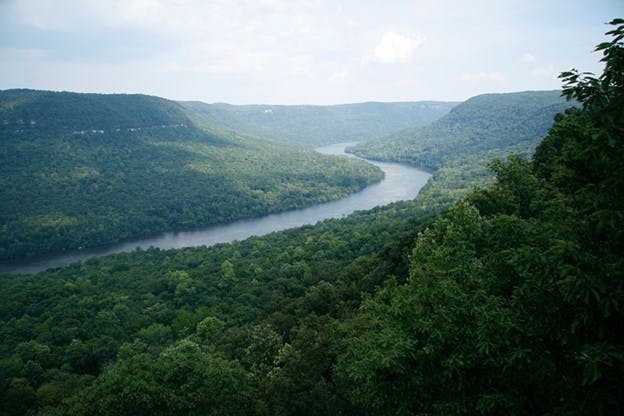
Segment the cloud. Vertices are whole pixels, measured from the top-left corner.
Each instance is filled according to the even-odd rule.
[[[288,56],[284,56],[278,59],[282,62],[287,62],[288,67],[292,68],[292,72],[295,74],[302,75],[308,78],[312,78],[314,75],[313,67],[315,66],[314,56],[305,54],[307,55]]]
[[[351,72],[347,69],[339,69],[341,70],[334,71],[329,78],[329,81],[338,81],[343,80],[349,77],[350,73]]]
[[[168,64],[160,66],[156,69],[158,72],[169,73],[200,73],[217,74],[230,73],[234,72],[233,68],[223,65],[188,65]]]
[[[552,88],[559,85],[556,77],[558,70],[570,67],[569,61],[586,71],[599,72],[601,66],[590,52],[595,42],[594,37],[604,31],[603,22],[608,20],[614,6],[587,9],[596,17],[590,26],[587,13],[578,14],[562,0],[554,0],[567,18],[553,19],[538,6],[525,2],[520,6],[490,0],[473,2],[423,1],[235,0],[0,0],[0,88],[31,87],[88,91],[145,92],[180,99],[187,98],[235,102],[314,103],[396,100],[423,98],[457,100],[488,91]]]
[[[0,59],[29,60],[47,59],[51,55],[50,51],[46,49],[34,48],[0,48]]]
[[[534,68],[531,72],[533,76],[538,77],[554,77],[557,75],[555,69],[554,64],[553,66],[552,64],[545,67]]]
[[[415,49],[424,43],[425,39],[423,36],[419,35],[412,37],[391,32],[387,32],[382,37],[379,43],[375,48],[372,55],[368,60],[371,61],[382,64],[386,64],[407,63],[411,61]]]
[[[480,81],[488,81],[501,82],[505,81],[505,75],[499,72],[480,72],[478,73],[465,73],[459,78],[463,81],[469,82]]]
[[[536,57],[530,53],[526,52],[522,55],[522,61],[526,63],[531,63],[535,61],[536,59]]]

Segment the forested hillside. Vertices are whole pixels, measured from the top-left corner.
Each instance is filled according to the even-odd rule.
[[[312,147],[340,142],[361,141],[403,129],[427,124],[445,115],[457,103],[449,102],[420,101],[414,102],[379,103],[375,102],[326,106],[296,105],[285,106],[279,105],[245,105],[209,104],[198,102],[186,102],[180,103],[211,125],[276,141]]]
[[[150,129],[172,127],[190,127],[190,122],[179,104],[157,97],[133,94],[79,94],[73,93],[17,89],[0,91],[0,131],[4,134],[27,131],[32,131],[40,135],[61,132],[83,134],[102,131],[106,132],[135,131],[142,129]]]
[[[243,138],[233,133],[202,129],[195,126],[179,104],[158,98],[138,95],[111,95],[60,93],[24,90],[0,91],[0,230],[0,260],[105,244],[166,230],[185,229],[300,207],[337,198],[360,189],[382,177],[381,171],[364,162],[320,155],[310,150],[297,150],[268,142]]]
[[[490,183],[494,176],[487,169],[488,162],[494,158],[512,154],[527,156],[531,155],[535,147],[553,124],[554,116],[572,105],[562,97],[561,91],[531,91],[515,93],[478,95],[456,106],[444,117],[428,125],[401,131],[357,145],[349,150],[359,156],[373,159],[406,163],[434,172],[434,177],[425,192],[430,192],[442,205],[460,198],[475,185],[484,185]]]
[[[537,148],[532,162],[516,158],[491,163],[497,179],[491,187],[477,191],[436,219],[432,225],[419,234],[413,250],[408,283],[379,291],[360,308],[359,314],[349,325],[338,355],[335,376],[348,384],[351,400],[372,414],[521,414],[612,415],[624,413],[624,337],[623,333],[624,257],[624,19],[613,20],[612,41],[599,44],[606,70],[600,77],[574,71],[562,73],[565,97],[582,102],[582,110],[572,109],[565,112]]]
[[[505,151],[510,148],[525,152],[531,151],[552,125],[554,116],[563,111],[567,104],[560,91],[532,91],[528,92],[497,94],[485,94],[474,97],[456,106],[444,117],[426,126],[396,132],[390,135],[360,144],[353,148],[354,153],[375,159],[397,161],[411,164],[434,170],[452,164],[460,157],[469,158],[486,151]]]
[[[116,255],[32,276],[0,276],[0,369],[0,412],[9,415],[379,415],[617,415],[624,414],[624,306],[624,19],[616,19],[610,41],[598,45],[606,67],[600,76],[573,71],[562,74],[564,95],[580,104],[559,116],[531,158],[512,157],[490,162],[496,180],[488,187],[478,189],[441,212],[421,210],[427,201],[403,202],[334,220],[233,244],[165,251],[155,249]]]

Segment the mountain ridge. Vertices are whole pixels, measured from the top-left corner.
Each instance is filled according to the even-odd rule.
[[[427,194],[427,199],[444,205],[462,198],[473,186],[485,186],[494,180],[494,175],[488,168],[488,163],[493,159],[506,157],[510,154],[528,157],[553,124],[555,116],[574,104],[562,97],[560,90],[533,91],[507,93],[491,93],[475,96],[454,107],[449,113],[428,125],[403,130],[356,145],[346,150],[358,156],[370,159],[404,163],[428,170],[435,175],[420,193]]]
[[[383,172],[364,162],[322,155],[308,149],[297,149],[208,126],[199,126],[180,104],[163,98],[141,95],[64,93],[32,90],[9,90],[0,92],[0,189],[3,197],[0,203],[0,259],[5,260],[108,244],[163,231],[188,229],[302,207],[340,198],[382,178]]]
[[[395,131],[403,128],[426,124],[442,116],[458,103],[455,102],[429,101],[385,102],[372,101],[361,103],[326,105],[268,105],[264,104],[238,105],[223,103],[210,104],[196,101],[179,102],[209,124],[274,141],[305,146],[317,146],[339,142],[358,141]]]
[[[166,125],[176,125],[183,124],[190,128],[192,123],[182,107],[176,102],[159,97],[142,94],[112,94],[61,92],[26,89],[13,89],[9,90],[0,90],[0,129],[45,129],[59,131],[144,128]]]

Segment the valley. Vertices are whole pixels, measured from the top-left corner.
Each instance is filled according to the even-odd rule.
[[[83,262],[91,258],[109,255],[116,253],[153,248],[164,249],[204,246],[243,240],[253,236],[260,236],[274,232],[305,225],[311,225],[327,219],[342,218],[356,211],[367,210],[395,202],[414,199],[431,175],[418,169],[395,163],[371,162],[384,172],[384,179],[342,199],[312,206],[256,218],[241,220],[190,231],[168,232],[140,240],[133,240],[110,246],[69,251],[57,256],[45,256],[41,258],[30,258],[23,261],[0,263],[0,273],[22,274],[39,272],[51,268],[66,266],[76,262]],[[346,155],[343,149],[355,143],[342,143],[315,149],[321,153],[331,155]]]
[[[210,104],[199,102],[182,102],[181,105],[192,111],[200,121],[219,128],[227,129],[281,143],[307,147],[316,147],[340,142],[365,141],[401,130],[427,124],[434,121],[448,113],[458,103],[438,101],[418,101],[389,103],[373,102],[325,106],[297,105],[248,105]]]
[[[0,156],[3,162],[0,171],[3,201],[0,205],[0,216],[3,232],[0,236],[0,260],[16,259],[104,245],[164,231],[189,229],[274,213],[338,199],[382,179],[383,173],[377,168],[359,160],[324,156],[309,149],[297,149],[228,132],[195,125],[179,104],[154,97],[138,96],[59,93],[25,90],[0,91]],[[46,114],[47,107],[55,109]]]
[[[606,41],[596,46],[605,68],[599,75],[571,70],[561,74],[562,90],[477,95],[461,103],[448,103],[432,113],[430,104],[372,104],[297,108],[177,102],[143,95],[59,93],[29,90],[0,90],[0,183],[1,255],[4,260],[110,243],[162,231],[171,244],[120,250],[34,273],[0,275],[0,413],[14,416],[205,415],[565,415],[624,414],[624,306],[624,104],[624,19],[614,19]],[[372,162],[341,155],[344,143],[316,151],[312,148],[353,138],[336,132],[350,130],[369,139],[345,149]],[[212,224],[217,239],[179,248],[176,241],[195,238],[188,230]],[[309,120],[320,125],[318,142],[310,139]],[[420,112],[410,125],[386,132],[410,118],[404,111]],[[265,124],[257,121],[276,112],[288,115]],[[379,50],[377,65],[398,58]],[[395,120],[370,120],[371,105],[375,112]],[[253,228],[265,220],[269,228],[259,233]]]

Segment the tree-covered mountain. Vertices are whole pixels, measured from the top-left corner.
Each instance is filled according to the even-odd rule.
[[[20,89],[0,91],[0,131],[4,133],[27,131],[34,131],[40,134],[63,132],[89,132],[93,130],[109,132],[160,128],[178,126],[191,127],[191,122],[179,104],[162,98],[136,94],[80,94],[68,92],[58,92]]]
[[[381,178],[383,173],[364,162],[320,155],[315,152],[242,137],[233,133],[197,127],[188,117],[180,104],[159,98],[137,95],[101,95],[22,90],[11,90],[0,92],[0,228],[0,259],[5,259],[105,244],[161,231],[196,227],[300,207],[341,197]]]
[[[494,158],[512,154],[527,156],[531,154],[539,141],[553,124],[554,116],[572,105],[562,97],[561,91],[530,91],[525,92],[498,94],[485,94],[474,97],[456,106],[446,115],[428,125],[404,130],[360,144],[347,150],[360,156],[372,159],[402,162],[435,172],[433,179],[424,191],[437,195],[440,205],[461,198],[472,186],[490,183],[493,177],[487,168],[488,162]]]
[[[111,256],[32,276],[0,276],[0,411],[8,415],[252,415],[619,415],[624,413],[624,330],[624,236],[624,19],[616,19],[611,33],[614,39],[599,46],[606,67],[600,77],[571,71],[563,74],[565,95],[583,105],[561,114],[530,160],[514,157],[490,163],[497,177],[491,186],[472,191],[468,197],[440,213],[422,211],[419,200],[398,203],[334,220],[232,244],[164,251],[155,249]]]
[[[488,94],[476,96],[456,106],[444,117],[427,125],[396,132],[384,137],[362,143],[351,149],[354,153],[370,158],[408,163],[432,170],[436,170],[461,157],[468,157],[485,151],[504,150],[515,147],[528,151],[536,145],[552,125],[554,116],[564,110],[567,104],[560,91],[531,91],[518,93]]]
[[[200,118],[211,125],[275,141],[312,147],[333,143],[365,140],[407,128],[427,124],[447,114],[457,103],[451,102],[422,101],[386,103],[374,102],[351,104],[320,106],[306,105],[246,105],[208,104],[200,102],[181,102],[185,107],[191,110]]]
[[[341,342],[347,347],[339,352],[335,375],[346,382],[353,402],[374,414],[456,415],[461,414],[521,414],[612,415],[624,413],[624,330],[624,234],[624,19],[615,19],[610,33],[614,40],[597,45],[606,68],[601,76],[573,71],[562,73],[565,96],[582,104],[582,109],[573,108],[560,115],[529,161],[513,157],[490,164],[497,177],[493,186],[472,192],[468,198],[436,218],[433,224],[418,235],[412,256],[408,283],[383,289],[363,305]]]

